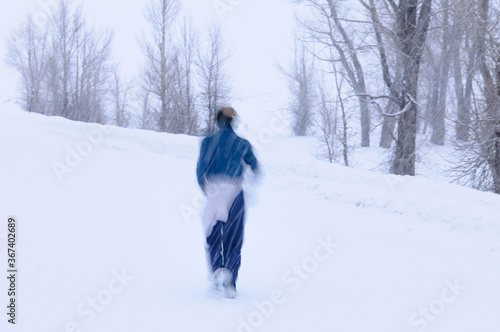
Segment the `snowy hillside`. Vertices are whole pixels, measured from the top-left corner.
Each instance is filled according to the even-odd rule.
[[[268,135],[277,125],[272,118],[255,133],[247,133],[265,170],[265,179],[250,190],[246,235],[239,281],[239,296],[234,300],[219,298],[207,291],[205,256],[199,214],[204,201],[195,181],[195,167],[200,140],[196,138],[86,124],[14,111],[0,110],[0,219],[0,269],[7,275],[7,219],[13,216],[17,223],[17,289],[16,326],[8,323],[8,279],[0,280],[1,331],[44,332],[90,331],[94,332],[205,331],[223,332],[278,331],[398,332],[423,331],[456,332],[498,332],[500,324],[500,196],[419,178],[399,177],[345,168],[318,161],[310,153],[311,140]],[[241,123],[240,131],[249,128]]]

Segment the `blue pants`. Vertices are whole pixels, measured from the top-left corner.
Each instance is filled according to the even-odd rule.
[[[235,199],[230,209],[227,222],[217,221],[210,235],[206,238],[207,252],[213,273],[219,268],[226,268],[231,271],[233,278],[233,286],[235,286],[241,262],[241,251],[244,235],[244,216],[245,212],[243,192],[241,192]]]

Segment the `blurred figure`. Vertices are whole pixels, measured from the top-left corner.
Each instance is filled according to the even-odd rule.
[[[205,246],[210,273],[212,278],[213,286],[224,291],[226,297],[231,298],[236,297],[236,282],[241,262],[241,249],[243,244],[245,216],[245,204],[242,186],[244,172],[249,166],[256,176],[260,167],[249,142],[235,134],[232,125],[236,118],[236,113],[233,108],[227,107],[221,109],[218,113],[216,119],[219,131],[213,135],[205,138],[202,142],[197,167],[197,180],[207,199],[202,218],[204,233],[206,240]]]

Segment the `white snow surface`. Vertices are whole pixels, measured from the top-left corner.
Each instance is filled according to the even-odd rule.
[[[7,274],[7,217],[14,216],[17,222],[17,289],[16,326],[7,322],[8,280],[2,276],[0,283],[0,330],[29,332],[103,331],[215,331],[279,331],[402,332],[407,331],[498,332],[500,327],[500,196],[423,178],[400,177],[342,167],[317,160],[310,151],[314,142],[310,138],[268,137],[264,144],[248,137],[259,148],[256,152],[265,172],[264,179],[249,188],[246,230],[238,288],[239,296],[232,301],[209,292],[200,215],[204,202],[194,177],[200,138],[80,123],[12,110],[0,110],[0,269]]]

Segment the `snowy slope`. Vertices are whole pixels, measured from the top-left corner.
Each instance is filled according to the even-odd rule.
[[[104,331],[360,331],[401,332],[406,331],[497,332],[500,325],[500,243],[500,196],[418,178],[398,177],[334,166],[317,160],[310,154],[311,140],[269,135],[265,124],[246,134],[258,148],[258,155],[265,169],[265,179],[248,194],[249,207],[242,268],[238,285],[240,294],[236,300],[219,299],[207,291],[206,268],[199,214],[203,201],[194,177],[199,138],[188,137],[78,123],[10,110],[0,110],[0,219],[0,271],[7,271],[6,238],[8,216],[15,216],[18,223],[18,266],[19,270],[16,326],[7,323],[7,279],[0,280],[1,331]],[[278,129],[271,117],[267,128]],[[244,132],[250,127],[240,123],[240,130]]]

